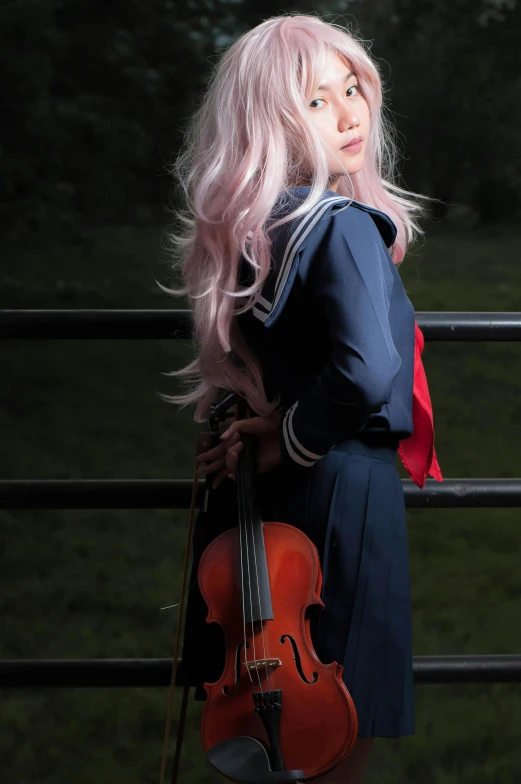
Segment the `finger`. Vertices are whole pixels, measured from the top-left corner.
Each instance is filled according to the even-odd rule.
[[[237,482],[237,477],[236,472],[232,472],[222,471],[211,485],[215,489],[220,485],[225,478],[229,478],[236,482]]]
[[[216,489],[228,475],[228,470],[226,466],[220,472],[217,476],[212,483],[212,489]]]
[[[226,464],[212,483],[212,486],[215,490],[221,483],[227,477],[237,482],[236,473],[236,469],[240,451],[244,448],[244,444],[239,441],[236,445],[228,449],[226,455]]]
[[[218,459],[198,468],[196,473],[199,475],[205,475],[214,473],[219,470],[226,466],[226,458],[227,457],[223,456]]]
[[[196,458],[196,462],[206,462],[217,458],[225,454],[228,448],[228,444],[237,442],[240,438],[240,434],[236,434],[235,437],[226,440],[226,442],[221,442],[215,447],[205,452],[199,454]]]
[[[226,464],[228,471],[232,472],[236,472],[240,452],[241,452],[244,446],[243,442],[239,442],[237,445],[229,450],[226,455]]]
[[[240,420],[238,420],[232,423],[229,428],[222,433],[220,437],[222,439],[228,439],[236,433],[254,434],[268,432],[274,429],[274,420],[270,417],[254,417]]]
[[[222,446],[222,442],[204,452],[199,453],[196,458],[196,462],[204,462],[208,460],[218,456],[223,453]]]
[[[229,478],[236,482],[237,481],[236,476],[236,474],[229,473],[215,480],[212,484],[212,488],[215,489],[223,482],[225,478]]]
[[[231,445],[227,451],[225,457],[226,458],[227,458],[231,455],[237,457],[239,452],[243,450],[244,448],[244,444],[245,443],[240,440],[236,443]]]
[[[226,447],[226,453],[223,459],[225,463],[218,474],[212,482],[212,488],[217,489],[224,480],[224,479],[228,477],[236,481],[236,477],[235,473],[230,473],[226,460],[227,460],[231,450],[238,449],[242,449],[244,445],[240,441],[240,435],[238,433],[228,441],[224,442]]]

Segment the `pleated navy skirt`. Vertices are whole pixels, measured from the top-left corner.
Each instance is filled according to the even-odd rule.
[[[326,609],[311,607],[311,636],[319,659],[325,663],[335,661],[343,665],[343,678],[357,708],[360,737],[400,737],[415,733],[414,716],[410,584],[405,504],[400,477],[395,464],[398,442],[394,440],[376,441],[364,436],[350,438],[338,444],[310,469],[299,466],[280,467],[259,478],[257,500],[263,520],[291,523],[304,531],[318,549],[323,573],[322,599]],[[217,681],[224,667],[224,644],[222,632],[216,624],[205,624],[207,610],[196,585],[198,560],[206,545],[222,531],[237,524],[237,484],[228,479],[216,491],[211,491],[207,511],[199,513],[194,536],[194,557],[188,601],[180,682],[196,686],[196,699],[204,699],[203,681]]]

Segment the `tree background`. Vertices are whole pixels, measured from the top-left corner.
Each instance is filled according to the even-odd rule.
[[[344,21],[363,32],[382,68],[392,112],[404,144],[403,178],[410,189],[436,196],[449,204],[467,204],[483,220],[520,216],[521,151],[516,141],[521,117],[519,58],[520,4],[514,0],[447,0],[314,3],[254,3],[250,0],[120,1],[10,0],[1,7],[1,52],[7,119],[0,130],[2,177],[0,216],[5,237],[16,240],[35,230],[56,226],[64,228],[131,219],[167,202],[171,185],[165,166],[175,156],[186,122],[204,86],[217,52],[260,20],[284,11],[318,12],[330,21]]]
[[[382,70],[388,108],[397,127],[403,159],[399,168],[403,187],[441,199],[425,223],[426,239],[409,251],[399,271],[416,310],[521,311],[521,234],[520,69],[521,7],[515,0],[398,0],[279,3],[244,0],[111,0],[9,0],[0,7],[0,55],[4,119],[0,127],[2,308],[179,308],[187,305],[161,291],[155,279],[168,286],[171,275],[163,234],[177,197],[168,171],[219,52],[255,23],[283,12],[311,12],[361,31]],[[1,658],[170,657],[175,616],[158,608],[178,601],[188,510],[0,510]],[[189,341],[2,341],[0,477],[7,478],[191,478],[197,431],[190,409],[178,411],[157,396],[177,391],[166,373],[187,363],[194,350]],[[519,653],[521,649],[519,539],[519,514],[517,509],[408,510],[415,655]],[[4,690],[0,702],[0,775],[3,782],[142,784],[158,780],[167,698],[166,689]],[[409,739],[377,741],[367,777],[368,784],[399,781],[405,784],[513,784],[521,779],[521,705],[518,685],[416,686],[417,733]],[[437,450],[444,477],[521,477],[521,360],[517,343],[427,343],[423,354],[435,412]],[[210,784],[219,781],[203,757],[198,736],[200,705],[191,703],[182,767],[184,782]]]

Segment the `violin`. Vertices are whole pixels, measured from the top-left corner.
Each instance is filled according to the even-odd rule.
[[[254,485],[255,443],[253,435],[242,434],[243,447],[237,463],[238,526],[217,536],[203,552],[198,569],[199,588],[208,608],[207,623],[219,623],[224,633],[226,652],[224,671],[216,682],[204,684],[207,697],[201,723],[202,745],[209,761],[221,775],[243,784],[279,784],[314,778],[327,772],[349,754],[356,740],[358,725],[355,705],[341,676],[344,667],[335,662],[323,665],[313,648],[307,611],[312,605],[325,606],[320,598],[322,575],[318,552],[311,540],[297,527],[281,522],[263,522],[253,498]],[[239,419],[246,412],[246,403],[241,401],[238,411]]]

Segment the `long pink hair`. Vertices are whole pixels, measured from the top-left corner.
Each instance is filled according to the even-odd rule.
[[[417,200],[430,198],[406,191],[393,182],[397,155],[392,124],[383,115],[382,85],[377,67],[364,48],[364,43],[339,25],[324,22],[319,16],[286,14],[268,19],[241,36],[223,54],[212,75],[204,99],[186,129],[183,147],[171,170],[182,188],[186,209],[174,211],[180,230],[165,232],[173,254],[173,269],[180,269],[185,286],[180,289],[168,288],[156,281],[164,291],[175,296],[187,296],[192,307],[196,358],[184,368],[165,374],[183,377],[190,390],[178,396],[159,395],[166,401],[184,407],[196,403],[194,421],[204,423],[219,387],[238,392],[258,415],[271,415],[281,400],[267,400],[259,362],[239,332],[234,315],[252,308],[271,268],[271,230],[299,216],[314,206],[328,187],[329,171],[324,143],[308,119],[307,106],[319,84],[319,71],[329,51],[339,55],[354,72],[370,110],[370,128],[363,168],[354,175],[342,177],[336,193],[375,207],[390,216],[399,230],[391,253],[395,264],[403,259],[409,242],[423,232],[411,215],[424,213]],[[304,178],[311,182],[310,194],[303,204],[284,218],[267,223],[278,197],[287,189],[300,183]],[[249,289],[236,286],[241,255],[253,267],[255,278]]]

